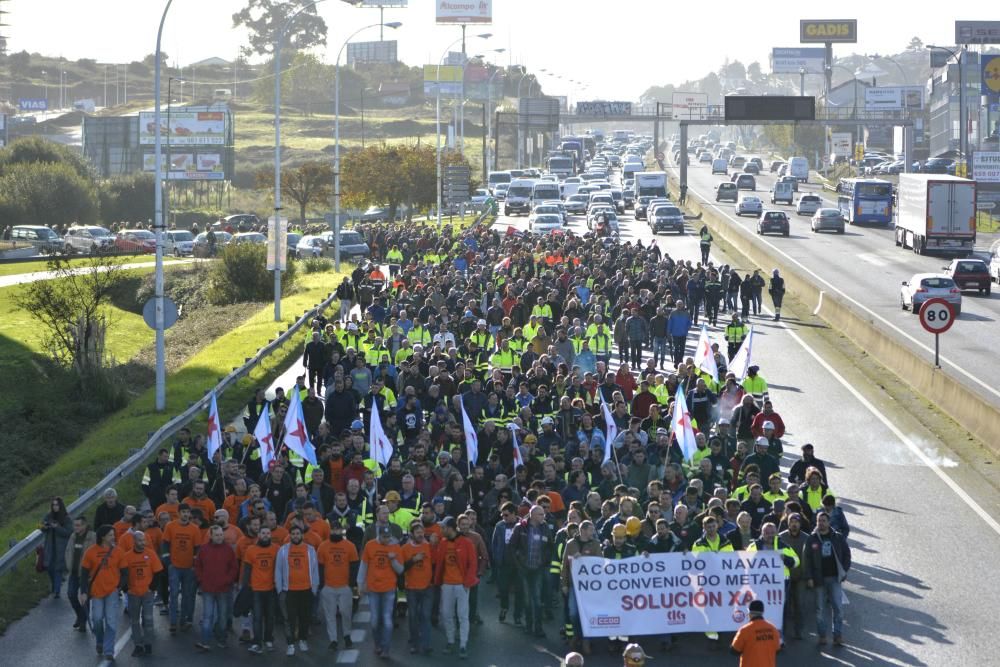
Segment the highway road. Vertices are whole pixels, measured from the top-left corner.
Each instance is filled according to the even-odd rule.
[[[852,525],[853,566],[846,586],[846,647],[817,649],[812,622],[805,641],[790,641],[779,665],[994,665],[1000,644],[989,609],[995,607],[993,576],[986,568],[1000,548],[1000,493],[971,467],[956,463],[960,457],[851,366],[828,342],[822,321],[787,307],[781,324],[765,318],[753,320],[759,335],[755,359],[769,382],[775,405],[788,427],[785,468],[793,462],[799,445],[811,441],[830,471],[831,489],[838,495]],[[442,658],[443,632],[435,630],[433,658],[413,657],[406,652],[406,630],[395,632],[391,661],[376,660],[365,630],[359,654],[332,657],[319,637],[311,643],[314,651],[294,659],[304,665],[339,663],[521,667],[555,667],[567,650],[557,637],[558,622],[547,623],[547,640],[529,638],[511,624],[499,624],[491,586],[484,584],[480,594],[484,626],[473,626],[469,659]],[[27,618],[12,625],[0,643],[8,664],[66,665],[93,664],[92,642],[69,628],[73,619],[64,599],[43,601]],[[235,647],[205,655],[196,653],[191,636],[168,637],[163,617],[157,616],[156,657],[143,660],[128,658],[132,646],[123,644],[117,664],[136,665],[170,660],[194,667],[250,661],[255,664],[290,664],[279,652],[252,659]],[[687,635],[669,655],[660,653],[657,641],[643,642],[655,659],[650,665],[696,663],[705,667],[734,666],[736,659],[698,635]],[[683,237],[660,235],[656,242],[675,258],[698,258],[695,228]],[[621,240],[653,239],[646,224],[624,218]],[[621,658],[604,653],[601,641],[587,661],[588,667],[621,666]],[[498,219],[497,228],[524,228],[525,217]],[[578,233],[584,227],[579,217],[569,227]],[[729,261],[725,256],[713,255],[715,261]]]

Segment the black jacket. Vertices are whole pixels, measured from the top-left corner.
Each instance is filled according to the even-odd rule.
[[[803,576],[816,582],[822,582],[822,542],[827,539],[832,542],[833,553],[839,562],[845,577],[851,565],[851,551],[846,539],[842,534],[832,529],[824,536],[820,535],[817,528],[806,541],[803,551]]]
[[[528,570],[527,562],[529,546],[529,526],[528,519],[523,519],[515,528],[512,534],[508,548],[512,548],[518,567],[523,570]],[[539,565],[534,571],[547,569],[551,563],[553,550],[555,546],[554,534],[548,524],[544,522],[537,527],[541,532],[542,541]]]

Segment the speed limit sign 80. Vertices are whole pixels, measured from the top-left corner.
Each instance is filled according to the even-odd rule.
[[[940,334],[946,332],[952,325],[955,319],[953,307],[946,301],[940,298],[934,298],[927,301],[920,307],[919,314],[920,322],[924,329],[933,334]]]

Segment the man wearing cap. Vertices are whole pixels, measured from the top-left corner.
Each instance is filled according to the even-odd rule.
[[[385,524],[377,527],[377,539],[371,540],[364,547],[358,574],[358,586],[360,595],[368,594],[372,623],[372,635],[375,642],[375,653],[377,657],[388,657],[392,636],[394,601],[398,574],[402,573],[404,568],[400,545],[393,538],[389,525]]]
[[[401,496],[397,491],[392,490],[385,494],[384,499],[389,511],[389,522],[398,527],[404,535],[408,533],[411,522],[417,518],[417,512],[400,506]]]
[[[756,465],[758,469],[761,480],[769,480],[771,475],[780,471],[778,459],[773,456],[768,452],[769,444],[768,439],[762,436],[755,440],[754,447],[754,452],[746,457],[741,464],[741,470],[745,470],[751,465]]]
[[[628,644],[623,651],[623,667],[642,667],[646,664],[646,660],[651,658],[644,651],[640,644],[632,642]]]
[[[739,629],[731,644],[731,653],[740,656],[740,667],[775,667],[777,654],[781,649],[781,643],[778,629],[764,618],[764,603],[760,600],[753,600],[749,606],[749,612],[750,620]]]

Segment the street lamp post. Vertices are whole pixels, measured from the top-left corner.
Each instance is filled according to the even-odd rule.
[[[335,262],[335,269],[339,272],[341,263],[340,248],[341,183],[340,146],[340,115],[339,111],[340,91],[339,84],[340,58],[349,41],[362,31],[376,27],[388,27],[395,29],[401,26],[401,22],[370,24],[358,29],[347,38],[339,49],[335,65],[335,144],[334,167],[334,227],[333,231]]]
[[[966,94],[964,58],[964,49],[957,52],[945,47],[930,45],[925,47],[932,50],[939,50],[944,51],[956,58],[959,70],[959,86],[960,90],[959,99],[959,130],[960,134],[959,143],[959,148],[962,160],[967,160],[967,122],[965,109],[966,105]]]
[[[443,61],[452,47],[465,41],[464,29],[463,36],[450,44],[443,52],[438,64],[436,74],[436,175],[437,205],[436,216],[439,229],[442,225],[442,161],[441,138],[441,104],[440,81],[440,72]],[[476,36],[484,40],[492,37],[492,33],[483,33]]]
[[[524,71],[518,83],[516,94],[516,97],[518,101],[518,127],[517,138],[518,142],[517,159],[517,165],[518,169],[523,168],[523,135],[521,127],[522,126],[520,110],[521,89],[521,85],[528,76],[526,71]],[[530,84],[529,86],[529,98],[530,96]]]
[[[804,96],[804,86],[805,76],[806,72],[804,68],[800,67],[799,71],[800,77],[800,96]]]
[[[493,79],[504,70],[498,66],[488,80],[487,85],[487,103],[488,111],[486,114],[486,140],[484,145],[483,166],[483,176],[486,180],[488,173],[488,166],[493,162],[489,159],[492,147],[490,143],[492,135],[493,99],[492,101]],[[496,49],[496,53],[502,53],[507,49]]]
[[[166,172],[167,186],[164,196],[164,224],[169,223],[170,209],[170,203],[169,199],[172,188],[170,173],[171,173],[171,140],[172,134],[170,120],[172,105],[172,96],[171,87],[174,80],[178,81],[183,85],[185,79],[169,76],[168,81],[167,112],[166,124],[167,130],[166,162],[167,168]]]

